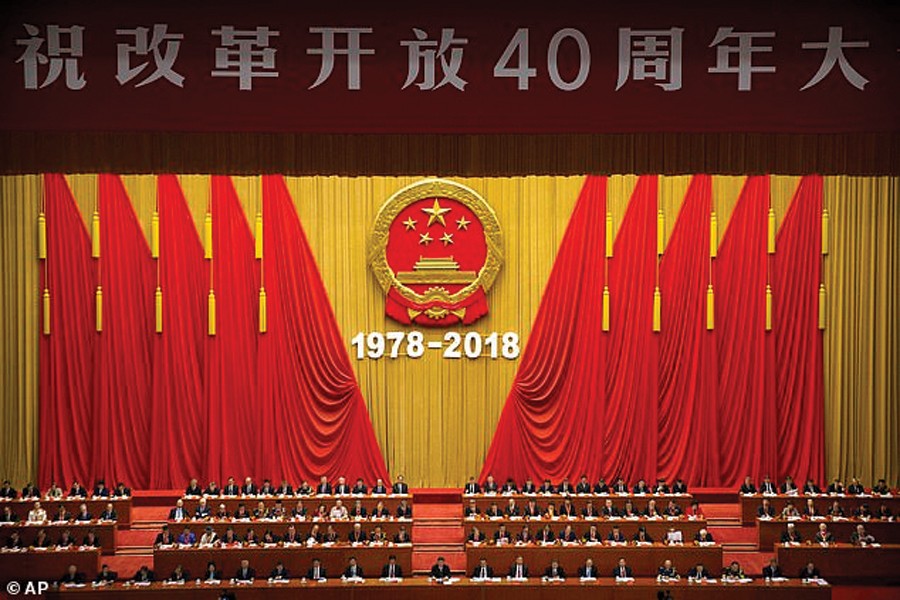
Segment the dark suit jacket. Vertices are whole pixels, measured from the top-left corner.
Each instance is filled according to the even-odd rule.
[[[482,578],[482,572],[481,574],[482,569],[480,565],[478,565],[472,570],[471,578]],[[494,574],[493,568],[487,565],[485,568],[487,578],[493,578]]]
[[[235,483],[230,485],[226,485],[222,490],[222,495],[239,495],[240,489]]]
[[[512,577],[516,577],[517,564],[512,564],[509,570],[508,576]],[[528,577],[529,573],[527,565],[522,564],[522,577]]]
[[[779,566],[772,567],[768,565],[762,568],[762,576],[765,578],[778,578],[782,577],[782,572]]]
[[[252,567],[248,567],[246,575],[244,574],[242,569],[238,568],[235,574],[234,578],[239,581],[244,580],[242,581],[252,580],[256,578],[256,572]]]
[[[464,489],[465,493],[476,494],[480,493],[480,487],[478,483],[472,482],[466,484]]]
[[[173,571],[167,580],[171,582],[182,581],[186,581],[190,579],[190,575],[187,570],[183,570],[180,576],[179,576]]]
[[[552,566],[548,566],[544,573],[544,576],[550,578],[556,577],[561,578],[565,578],[565,574],[564,570],[561,566],[557,567],[555,575],[553,574],[553,570]]]
[[[620,567],[616,566],[612,572],[612,577],[620,577],[621,575]],[[628,566],[624,566],[625,573],[625,577],[632,577],[632,569]]]
[[[201,487],[198,485],[195,487],[187,487],[185,491],[185,496],[197,496],[202,495],[203,491]]]
[[[175,520],[176,518],[177,507],[173,508],[169,511],[169,520]],[[182,508],[182,518],[188,519],[190,516],[189,512],[184,508]]]
[[[402,569],[400,564],[394,564],[394,578],[402,578],[403,576]],[[390,565],[384,565],[383,569],[382,567],[381,577],[384,578],[390,577]]]
[[[215,571],[211,576],[209,571],[204,571],[204,580],[211,580],[222,581],[222,573],[219,571]]]
[[[814,568],[810,574],[807,570],[805,566],[800,572],[799,577],[808,579],[809,578],[821,578],[820,572],[818,568]]]
[[[249,485],[245,484],[241,486],[241,492],[245,495],[253,495],[258,493],[258,487],[254,484]]]
[[[320,485],[316,487],[316,493],[319,494],[330,494],[332,493],[332,489],[331,485],[326,483],[324,486],[321,483]]]
[[[445,563],[442,568],[439,564],[435,564],[432,568],[430,573],[431,577],[436,578],[447,578],[451,577],[450,567]]]
[[[695,566],[688,573],[688,578],[698,578],[699,574]],[[714,579],[715,577],[708,569],[704,569],[702,573],[703,578],[707,578]]]
[[[289,579],[290,577],[289,572],[286,568],[282,568],[280,572],[274,567],[270,574],[270,578],[275,579]]]
[[[315,577],[314,568],[310,568],[307,572],[306,579],[314,579]],[[321,579],[327,578],[326,571],[324,567],[325,566],[321,566],[319,570],[319,575]]]
[[[356,566],[356,577],[360,577],[360,578],[364,577],[363,570],[361,566],[358,563]],[[352,577],[351,572],[351,568],[352,567],[348,566],[343,573],[344,577]]]
[[[117,572],[109,571],[105,574],[101,570],[97,575],[94,581],[98,583],[105,582],[115,582],[118,576]]]
[[[598,574],[596,565],[591,567],[591,571],[588,575],[586,566],[582,566],[578,568],[578,577],[594,577],[596,578]]]
[[[408,485],[404,482],[397,482],[399,483],[394,483],[392,487],[393,493],[398,494],[407,494],[409,489]]]
[[[132,580],[138,582],[152,582],[154,579],[154,575],[153,571],[148,570],[144,575],[140,570],[133,576]]]
[[[85,578],[84,573],[78,572],[73,575],[71,575],[67,572],[60,578],[59,583],[62,584],[81,584],[85,583]]]

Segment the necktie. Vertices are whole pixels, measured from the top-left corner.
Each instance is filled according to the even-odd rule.
[[[517,569],[517,578],[521,578],[522,577],[521,570],[521,566],[518,566]]]
[[[318,567],[317,567],[314,572],[314,579],[318,579],[320,578],[319,574],[319,570]]]
[[[625,575],[625,573],[624,568],[621,568],[620,566],[620,577],[624,577]]]
[[[586,577],[590,577],[591,575],[591,569],[589,566],[587,569],[586,567],[585,573]]]
[[[484,567],[482,567],[481,574],[481,578],[487,578],[486,568]]]
[[[392,578],[394,577],[394,566],[392,565],[390,566],[389,577]]]

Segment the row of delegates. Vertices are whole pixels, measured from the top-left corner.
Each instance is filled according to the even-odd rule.
[[[230,513],[224,503],[220,503],[214,513],[205,497],[200,499],[192,514],[186,507],[182,499],[177,500],[175,507],[169,511],[169,521],[198,520],[230,520],[237,521],[260,520],[338,520],[365,519],[412,519],[412,507],[405,498],[401,499],[393,515],[380,500],[371,511],[367,510],[359,499],[355,500],[353,506],[348,509],[341,499],[337,499],[330,509],[323,503],[318,504],[314,512],[309,514],[301,499],[289,511],[280,499],[269,508],[263,501],[259,501],[255,509],[249,510],[244,502],[239,503],[234,513]]]
[[[792,495],[818,495],[822,494],[837,495],[866,495],[867,491],[857,478],[852,478],[850,484],[845,487],[840,478],[834,478],[824,491],[812,478],[807,479],[801,490],[789,474],[780,486],[775,484],[767,474],[757,488],[750,476],[746,477],[739,489],[740,493],[745,495],[760,494],[773,495],[777,494]],[[871,489],[871,494],[888,496],[893,495],[885,479],[881,478]]]
[[[397,544],[410,544],[412,540],[406,527],[402,525],[391,539],[377,524],[370,533],[361,527],[361,523],[355,523],[349,533],[344,538],[329,524],[324,529],[315,523],[308,532],[300,533],[293,524],[289,525],[283,536],[267,529],[260,535],[252,527],[247,529],[243,536],[238,535],[233,527],[228,527],[221,537],[211,526],[207,526],[199,538],[188,525],[177,535],[173,534],[167,525],[163,526],[154,543],[156,547],[183,546],[230,546],[239,545],[243,546],[254,545],[307,545],[344,542],[352,544],[361,544],[382,545],[390,543]]]
[[[558,507],[552,502],[543,507],[534,499],[530,499],[521,506],[511,497],[502,510],[495,501],[482,513],[474,499],[470,499],[468,504],[464,509],[464,517],[468,519],[487,518],[511,518],[518,517],[538,519],[573,518],[676,518],[703,519],[704,515],[698,501],[692,501],[689,509],[684,512],[678,503],[670,499],[665,507],[660,508],[655,499],[650,499],[643,510],[638,509],[629,498],[621,510],[613,503],[612,499],[606,499],[602,507],[595,507],[592,500],[587,500],[580,512],[569,497],[562,501]]]
[[[57,500],[65,498],[127,498],[131,496],[131,490],[122,482],[118,482],[115,488],[109,488],[103,479],[99,479],[96,483],[91,493],[76,480],[72,485],[68,493],[65,492],[64,487],[52,482],[43,497],[49,500]],[[9,480],[5,480],[0,488],[0,500],[16,500],[19,494],[11,485]],[[38,487],[29,481],[21,492],[22,499],[40,499],[42,495]]]
[[[681,479],[676,479],[671,488],[664,478],[659,478],[652,487],[645,480],[641,478],[631,489],[622,477],[617,477],[612,485],[608,485],[602,476],[592,487],[587,475],[582,475],[577,484],[572,484],[568,478],[563,478],[558,485],[554,485],[550,479],[544,479],[539,487],[529,477],[520,488],[512,478],[508,478],[502,485],[498,484],[493,475],[488,475],[483,483],[478,483],[474,476],[470,477],[464,488],[464,494],[560,494],[564,495],[573,494],[654,494],[660,495],[669,494],[688,494],[687,484]]]
[[[29,548],[46,548],[69,549],[74,547],[87,548],[101,548],[101,542],[99,537],[93,529],[89,530],[83,538],[80,545],[68,529],[64,530],[55,543],[44,529],[39,529],[33,541],[29,544],[24,544],[18,531],[12,531],[3,544],[3,549],[8,551],[19,550],[25,550]]]
[[[787,500],[784,506],[780,512],[776,512],[768,498],[763,498],[761,503],[757,510],[757,517],[761,519],[772,519],[778,517],[785,519],[797,519],[804,518],[813,520],[828,517],[835,519],[844,519],[848,516],[838,500],[834,500],[826,512],[818,509],[813,498],[807,498],[802,512],[798,510],[791,500]],[[850,516],[863,520],[879,520],[892,521],[894,517],[893,513],[886,503],[882,502],[877,511],[873,513],[869,507],[869,504],[864,502],[851,512]]]
[[[229,477],[225,486],[220,489],[215,481],[210,481],[205,489],[200,486],[198,479],[194,478],[190,480],[184,495],[189,497],[200,496],[283,496],[342,495],[386,495],[390,494],[401,495],[409,495],[409,488],[401,474],[392,486],[388,487],[382,479],[378,478],[370,491],[364,480],[359,477],[352,487],[344,477],[338,477],[333,486],[326,475],[320,478],[318,485],[314,489],[305,479],[295,490],[285,477],[277,488],[273,485],[270,479],[264,479],[262,485],[257,485],[251,477],[246,477],[243,484],[238,487],[234,477]]]
[[[876,543],[875,537],[867,532],[863,524],[858,524],[849,537],[849,541],[852,545],[859,546],[867,546]],[[781,543],[788,545],[794,545],[803,543],[803,538],[800,532],[796,527],[794,523],[789,522],[781,535]],[[821,544],[831,544],[835,542],[833,533],[829,531],[826,523],[820,523],[812,541]]]
[[[535,544],[574,544],[578,543],[591,544],[605,543],[610,544],[625,544],[629,541],[618,525],[614,525],[608,534],[604,535],[596,525],[591,525],[585,533],[579,536],[572,525],[568,525],[556,534],[548,524],[534,532],[526,525],[515,535],[502,523],[489,541],[497,545],[537,543]],[[704,527],[694,536],[694,543],[700,545],[710,545],[715,543],[714,536]],[[651,544],[655,541],[643,526],[630,539],[634,544]],[[477,526],[473,526],[467,537],[468,543],[482,543],[488,540],[486,535]],[[678,544],[684,540],[681,532],[671,528],[666,535],[665,543]]]
[[[48,513],[39,500],[35,501],[28,513],[25,522],[30,524],[80,522],[90,522],[95,520],[85,503],[80,504],[78,511],[71,514],[63,504],[59,504],[55,514]],[[112,503],[107,503],[105,509],[97,516],[96,520],[100,521],[114,522],[118,520],[118,515]],[[5,505],[0,513],[0,523],[20,523],[19,517],[9,505]]]
[[[531,576],[529,568],[522,555],[517,555],[507,571],[506,576],[513,579],[526,579]],[[495,577],[494,569],[489,565],[486,558],[481,557],[478,564],[472,571],[470,575],[471,579],[489,579]],[[583,564],[578,568],[577,577],[584,579],[596,579],[602,576],[591,558],[587,558]],[[633,577],[633,571],[624,557],[620,557],[617,564],[610,572],[608,576],[621,579]],[[555,557],[543,572],[543,577],[547,579],[565,579],[568,575]],[[715,577],[705,567],[702,563],[698,563],[686,575],[691,579],[711,579]],[[677,579],[679,576],[670,559],[666,559],[663,564],[659,567],[658,574],[660,578]],[[735,561],[723,571],[723,577],[743,578],[743,572],[738,562]]]

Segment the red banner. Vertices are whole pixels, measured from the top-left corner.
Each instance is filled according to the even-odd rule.
[[[67,131],[207,131],[535,133],[692,132],[886,132],[900,129],[896,100],[900,96],[898,8],[887,3],[811,3],[747,2],[741,4],[596,6],[553,3],[536,8],[518,4],[505,7],[450,3],[440,8],[418,4],[340,8],[326,4],[300,9],[291,2],[273,5],[214,3],[84,3],[41,2],[7,8],[0,36],[0,79],[3,91],[0,130]]]

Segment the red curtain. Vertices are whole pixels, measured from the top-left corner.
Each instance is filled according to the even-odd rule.
[[[710,264],[710,216],[712,204],[711,175],[697,175],[692,178],[660,265],[660,286],[663,298],[658,371],[658,474],[671,480],[677,476],[700,485],[713,485],[720,482],[718,444],[718,409],[716,405],[717,374],[715,348],[715,333],[706,329],[706,297],[712,271]]]
[[[816,174],[802,179],[778,233],[773,288],[778,300],[774,304],[774,329],[777,383],[776,388],[776,409],[779,414],[777,440],[782,460],[778,477],[805,475],[821,482],[824,477],[824,409],[822,333],[818,328],[818,290],[821,279],[821,219],[823,195],[823,178]]]
[[[101,174],[98,179],[98,198],[101,228],[101,256],[98,261],[103,297],[103,332],[97,334],[97,356],[93,366],[94,406],[90,428],[93,439],[92,470],[96,477],[104,477],[108,482],[123,481],[137,487],[147,487],[149,480],[148,450],[152,377],[153,294],[155,287],[155,270],[147,243],[121,180],[117,175]]]
[[[268,331],[260,336],[259,357],[259,392],[260,408],[268,423],[264,441],[269,445],[260,456],[265,460],[259,471],[271,477],[313,480],[320,475],[358,477],[371,481],[378,477],[388,480],[388,473],[374,433],[366,406],[355,377],[313,254],[282,176],[264,176],[263,182],[264,250],[264,279],[268,311]]]
[[[40,359],[39,480],[45,484],[53,481],[71,483],[74,479],[85,483],[93,473],[92,446],[94,440],[92,375],[96,338],[93,326],[93,295],[96,284],[95,267],[90,257],[91,242],[77,206],[63,174],[44,175],[44,198],[47,223],[48,260],[42,264],[41,287],[50,291],[51,335],[40,335],[39,347]]]
[[[163,294],[163,327],[161,333],[153,336],[154,375],[152,387],[152,404],[150,428],[150,486],[154,488],[181,487],[186,481],[206,470],[206,399],[204,393],[205,340],[207,328],[206,301],[209,278],[208,267],[203,258],[203,248],[192,217],[177,179],[174,175],[160,175],[157,182],[160,245],[158,263],[158,284]]]

